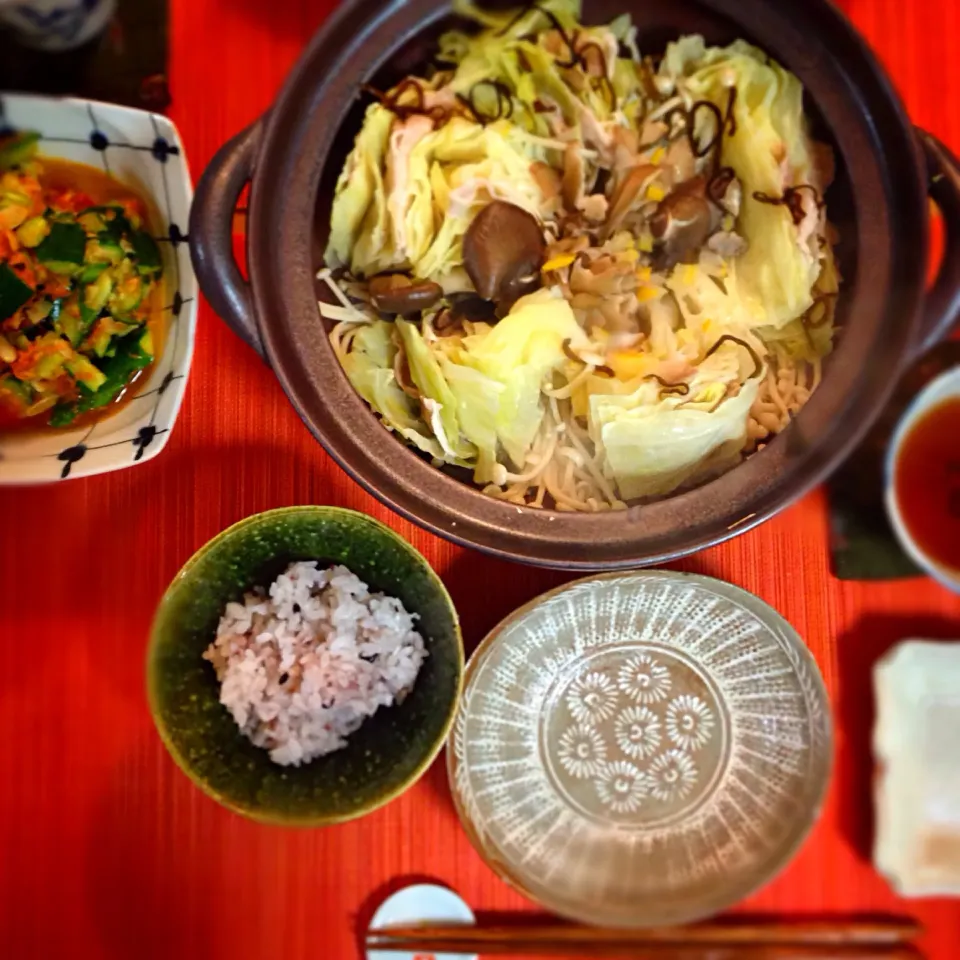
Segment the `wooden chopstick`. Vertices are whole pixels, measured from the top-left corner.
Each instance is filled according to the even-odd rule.
[[[454,939],[478,944],[509,941],[513,944],[544,942],[644,944],[775,944],[892,945],[913,942],[922,932],[921,926],[911,919],[891,918],[870,920],[804,921],[795,923],[755,922],[704,923],[687,927],[671,927],[630,930],[599,928],[569,924],[498,926],[436,925],[417,927],[395,927],[369,932],[369,937],[380,939],[408,939],[423,942]]]
[[[368,940],[366,949],[379,951],[490,956],[518,956],[577,957],[592,960],[731,960],[923,960],[917,948],[907,945],[838,945],[826,943],[794,944],[708,944],[686,945],[675,943],[640,943],[548,941],[518,943],[514,941],[432,940]]]

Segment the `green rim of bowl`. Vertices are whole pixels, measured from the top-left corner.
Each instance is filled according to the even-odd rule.
[[[464,654],[461,629],[456,609],[443,583],[424,556],[392,529],[368,515],[348,509],[318,505],[279,508],[250,516],[229,527],[202,546],[181,568],[162,597],[153,620],[146,660],[146,681],[148,705],[160,738],[179,769],[204,793],[229,810],[264,824],[295,827],[311,827],[333,825],[365,816],[400,796],[420,779],[442,750],[453,723],[463,686]],[[312,517],[355,526],[371,535],[371,540],[380,537],[395,547],[423,572],[430,587],[449,615],[452,633],[444,642],[453,646],[455,654],[452,665],[456,676],[441,725],[433,741],[413,769],[398,782],[355,808],[340,813],[299,816],[278,813],[239,801],[214,786],[199,774],[181,749],[165,715],[161,679],[160,655],[166,643],[165,632],[182,590],[187,589],[193,575],[219,549],[257,527],[271,527],[279,521]],[[276,767],[277,775],[284,780],[340,754],[350,752],[349,742],[347,747],[297,768]],[[227,716],[236,733],[238,748],[266,753],[249,743]],[[365,726],[389,710],[381,710],[365,722]],[[424,636],[429,648],[438,641]],[[232,597],[224,596],[220,605],[221,609]],[[242,589],[250,589],[256,583],[246,583]],[[349,567],[347,560],[332,558]],[[416,694],[416,686],[408,701]]]

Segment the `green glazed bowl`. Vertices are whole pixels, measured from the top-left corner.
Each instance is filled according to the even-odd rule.
[[[208,795],[233,811],[265,823],[296,826],[324,826],[359,817],[392,800],[418,780],[439,752],[449,731],[460,694],[463,668],[463,648],[457,613],[442,582],[421,554],[387,527],[366,515],[334,507],[306,506],[274,510],[244,519],[206,544],[183,567],[163,597],[154,620],[147,659],[147,688],[150,708],[162,740],[180,768]],[[401,705],[380,709],[350,736],[347,747],[297,768],[279,766],[243,736],[219,700],[219,685],[211,665],[202,659],[227,602],[238,601],[251,587],[268,585],[290,563],[301,559],[344,564],[373,589],[399,598],[408,610],[419,614],[418,626],[429,652],[413,688]]]

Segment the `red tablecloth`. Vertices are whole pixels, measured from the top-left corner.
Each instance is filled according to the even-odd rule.
[[[406,796],[362,821],[327,830],[292,831],[258,826],[224,811],[193,788],[167,757],[151,725],[143,690],[143,657],[152,612],[166,584],[192,552],[225,526],[257,510],[296,503],[330,503],[361,509],[385,520],[426,554],[447,581],[462,614],[468,651],[506,612],[569,577],[510,565],[449,545],[389,514],[334,466],[302,426],[271,375],[204,305],[201,311],[195,363],[183,412],[167,450],[155,462],[106,477],[0,493],[0,951],[6,957],[189,960],[339,960],[356,956],[356,933],[384,892],[407,880],[431,878],[452,885],[481,911],[529,908],[480,861],[461,830],[450,801],[442,759]],[[953,960],[960,949],[960,906],[944,901],[900,903],[871,868],[870,664],[903,636],[960,637],[960,600],[926,579],[888,584],[838,583],[829,572],[824,497],[816,493],[764,527],[678,565],[727,579],[763,597],[791,621],[808,642],[824,673],[836,711],[838,750],[835,776],[822,821],[785,874],[743,906],[756,911],[892,911],[916,913],[930,928],[925,947],[934,960]],[[172,112],[197,173],[221,143],[267,108],[297,54],[332,4],[318,0],[172,0]],[[844,5],[889,68],[916,121],[960,151],[960,5],[950,0],[848,0]]]

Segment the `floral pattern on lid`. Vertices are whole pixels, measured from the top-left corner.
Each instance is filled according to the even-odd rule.
[[[615,737],[617,744],[624,753],[635,759],[641,759],[655,754],[661,743],[661,722],[657,714],[645,707],[629,707],[619,714],[614,726]]]
[[[544,723],[546,740],[552,743],[556,731],[563,730],[556,741],[559,766],[547,757],[547,768],[554,787],[574,806],[586,814],[629,824],[653,823],[683,811],[677,804],[682,800],[696,806],[713,783],[725,753],[729,730],[712,680],[680,653],[652,646],[642,649],[626,640],[612,648],[598,647],[565,671],[557,689],[548,696]],[[670,690],[697,689],[701,694],[680,694],[668,699]],[[687,754],[703,750],[699,767]],[[585,791],[577,781],[590,779],[595,789]],[[649,705],[636,704],[638,690]]]
[[[599,722],[609,719],[615,712],[617,704],[617,694],[613,682],[602,673],[591,672],[577,679],[566,694],[566,698],[568,709],[575,719],[584,723]]]
[[[713,712],[700,697],[691,695],[682,695],[671,701],[666,711],[665,727],[669,739],[682,750],[696,751],[706,746],[710,739],[716,724]]]
[[[587,779],[600,775],[606,767],[607,749],[605,741],[595,728],[584,724],[580,724],[565,731],[560,737],[558,743],[558,756],[563,767],[571,776],[580,779]]]
[[[672,683],[669,670],[653,656],[642,653],[626,661],[618,672],[618,686],[625,694],[638,703],[647,704],[657,703],[669,695]]]

